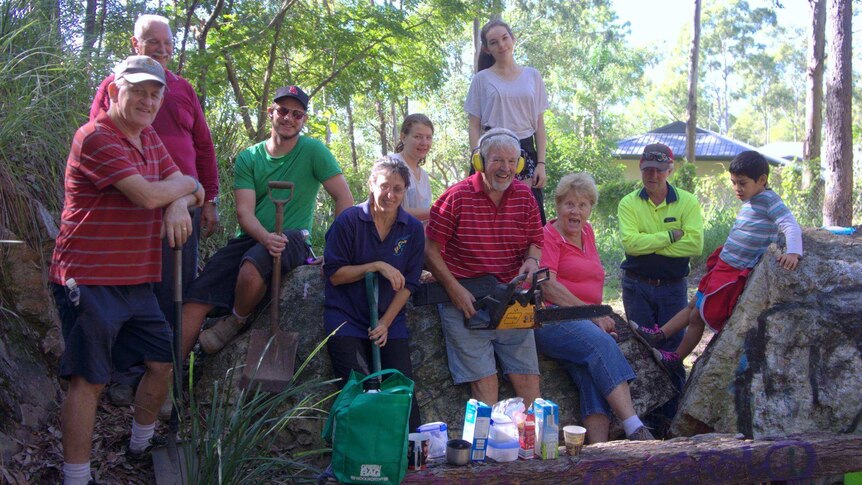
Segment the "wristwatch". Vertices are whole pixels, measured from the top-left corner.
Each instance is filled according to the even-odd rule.
[[[218,204],[218,196],[215,196],[210,199],[205,202],[207,202],[217,206]]]

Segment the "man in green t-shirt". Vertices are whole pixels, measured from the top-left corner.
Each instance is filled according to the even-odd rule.
[[[307,262],[311,253],[301,230],[311,231],[316,198],[321,185],[334,200],[336,216],[355,203],[337,161],[323,143],[300,134],[306,119],[308,96],[297,85],[279,88],[268,110],[271,126],[270,138],[246,149],[238,155],[235,167],[234,191],[239,228],[237,236],[211,258],[200,275],[192,284],[183,306],[183,353],[187,356],[198,337],[203,350],[208,353],[217,352],[233,339],[266,293],[272,272],[272,258],[281,253],[282,272],[287,272]],[[292,199],[285,205],[283,234],[275,234],[275,207],[268,195],[269,181],[287,181],[295,183]],[[200,333],[200,328],[207,314],[216,306],[229,311],[228,315],[218,320],[215,325]]]

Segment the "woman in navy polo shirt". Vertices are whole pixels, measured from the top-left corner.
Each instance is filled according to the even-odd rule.
[[[345,383],[352,369],[364,374],[370,374],[371,345],[379,345],[381,354],[381,367],[395,369],[412,379],[412,367],[409,354],[405,306],[410,294],[417,290],[424,261],[424,233],[422,224],[402,208],[401,204],[410,183],[409,169],[403,161],[385,156],[373,165],[369,179],[369,200],[343,211],[327,232],[323,269],[325,277],[324,325],[328,333],[340,328],[326,343],[335,375]],[[380,277],[377,329],[370,330],[370,313],[363,279],[366,272],[378,272]],[[410,418],[410,430],[415,430],[421,423],[415,396]]]

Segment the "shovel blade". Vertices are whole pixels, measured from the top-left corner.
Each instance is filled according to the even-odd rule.
[[[189,477],[197,475],[194,473],[190,473],[189,464],[192,468],[192,471],[196,471],[198,465],[197,459],[192,453],[191,445],[187,443],[176,443],[176,436],[171,436],[167,445],[155,448],[151,452],[153,460],[154,470],[156,481],[156,485],[189,485]]]
[[[298,333],[292,332],[276,331],[274,336],[267,330],[256,329],[251,332],[245,366],[239,384],[242,389],[254,389],[259,385],[262,391],[272,393],[278,393],[284,390],[293,378],[298,340]]]

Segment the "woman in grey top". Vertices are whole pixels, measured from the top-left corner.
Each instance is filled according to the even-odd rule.
[[[521,142],[521,146],[525,153],[526,163],[518,178],[531,186],[539,206],[543,226],[546,222],[543,204],[542,189],[546,181],[545,162],[546,136],[543,114],[548,108],[547,94],[540,73],[531,67],[518,65],[513,58],[515,38],[510,27],[500,20],[492,20],[483,26],[481,33],[482,50],[479,59],[478,71],[473,78],[464,105],[469,117],[469,138],[471,147],[476,147],[482,134],[490,128],[505,128],[514,132]]]

